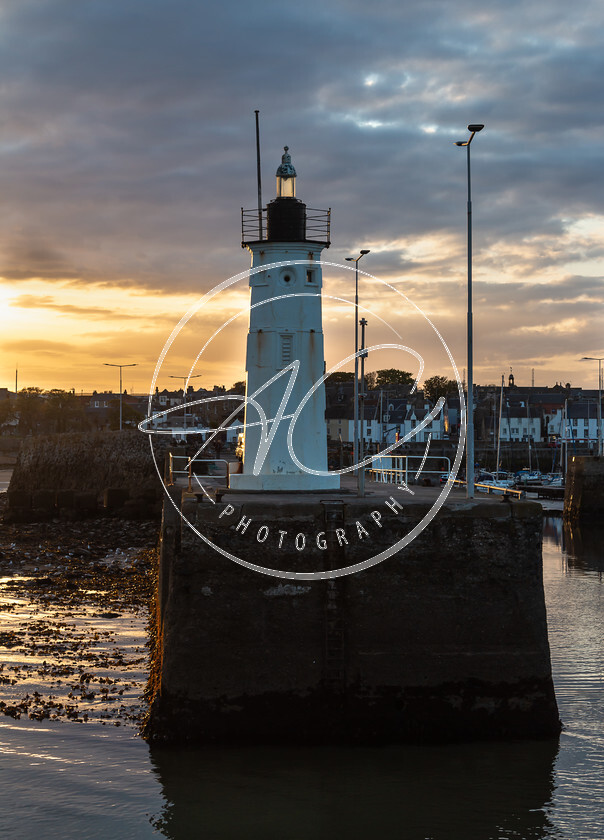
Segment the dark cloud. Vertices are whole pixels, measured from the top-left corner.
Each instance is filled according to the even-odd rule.
[[[32,277],[173,291],[205,290],[248,265],[248,255],[240,251],[240,207],[256,205],[253,110],[260,108],[265,201],[274,194],[274,173],[284,143],[290,145],[299,176],[299,195],[312,206],[332,207],[333,245],[326,258],[341,261],[353,249],[372,243],[371,271],[404,284],[431,283],[442,308],[448,301],[459,316],[465,257],[465,152],[453,143],[465,137],[466,123],[479,120],[487,125],[472,147],[477,292],[494,323],[507,293],[518,308],[517,320],[528,325],[540,300],[542,316],[564,321],[564,306],[589,320],[601,316],[600,281],[584,274],[584,263],[602,263],[602,236],[575,230],[577,219],[604,217],[601,91],[604,62],[600,41],[604,10],[597,0],[585,0],[580,10],[559,0],[547,4],[430,0],[419,3],[348,0],[304,4],[142,0],[125,3],[112,0],[23,0],[3,7],[0,57],[2,125],[0,131],[1,274],[14,282]],[[446,244],[416,251],[413,244],[431,237]]]

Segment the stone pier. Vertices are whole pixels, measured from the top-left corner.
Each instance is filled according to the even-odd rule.
[[[571,522],[588,521],[595,525],[604,523],[604,459],[597,456],[588,457],[572,456],[569,461],[567,471],[565,485],[564,518]]]
[[[228,493],[215,505],[171,487],[172,499],[164,504],[150,691],[152,704],[144,735],[149,739],[199,743],[338,742],[386,743],[486,738],[537,738],[557,736],[561,727],[552,682],[542,577],[541,545],[542,515],[540,504],[493,497],[468,501],[455,489],[437,514],[408,545],[377,564],[345,576],[305,579],[311,570],[340,570],[381,554],[423,524],[440,490],[417,487],[413,496],[386,485],[368,484],[368,496],[361,500],[351,494],[297,495]],[[288,578],[259,573],[231,560],[208,543],[257,566],[283,570]],[[179,509],[204,538],[182,522]]]

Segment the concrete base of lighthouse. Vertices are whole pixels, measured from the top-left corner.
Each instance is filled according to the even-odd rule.
[[[256,476],[252,474],[235,474],[230,477],[229,487],[233,490],[282,492],[307,491],[332,491],[340,489],[340,476],[336,474],[327,476],[319,476],[304,472],[298,473],[283,473],[261,474]]]
[[[379,564],[347,576],[317,580],[271,577],[227,560],[217,546],[240,558],[291,573],[352,567],[371,554],[384,551],[421,523],[441,491],[417,486],[403,498],[392,485],[368,483],[368,498],[280,498],[276,495],[229,497],[212,505],[172,485],[164,506],[152,639],[153,650],[149,690],[151,709],[143,734],[152,741],[232,744],[357,743],[373,744],[487,739],[556,738],[561,730],[551,674],[541,560],[542,509],[537,503],[492,497],[470,500],[454,488],[436,518],[406,547]],[[391,494],[405,505],[397,514],[387,506]],[[361,541],[357,523],[364,523],[371,535]],[[321,532],[328,546],[323,551],[315,537]],[[261,527],[269,532],[265,543],[258,540]],[[181,510],[198,533],[183,524]],[[302,551],[294,535],[306,536]],[[383,513],[379,528],[371,514]],[[341,481],[352,490],[352,479]]]

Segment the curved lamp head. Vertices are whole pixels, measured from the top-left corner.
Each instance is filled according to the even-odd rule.
[[[471,124],[467,126],[467,127],[471,134],[470,138],[466,141],[456,141],[454,145],[461,146],[469,146],[475,134],[485,128],[484,124]]]
[[[358,262],[362,257],[371,252],[367,249],[364,249],[360,251],[360,255],[356,258],[350,257],[345,258],[346,261],[351,261]]]

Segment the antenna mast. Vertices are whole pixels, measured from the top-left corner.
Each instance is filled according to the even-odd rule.
[[[262,205],[261,171],[260,149],[259,128],[259,110],[255,110],[256,143],[257,171],[258,199],[258,212],[259,234],[259,239],[263,240]]]

